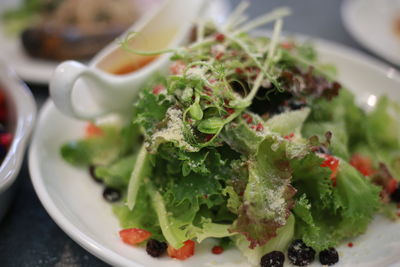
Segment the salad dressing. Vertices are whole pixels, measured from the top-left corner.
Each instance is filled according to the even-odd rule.
[[[139,59],[129,64],[123,65],[117,68],[113,71],[111,73],[118,75],[123,75],[128,74],[132,72],[136,71],[146,66],[152,62],[158,57],[156,56],[144,56],[141,58],[137,58]]]

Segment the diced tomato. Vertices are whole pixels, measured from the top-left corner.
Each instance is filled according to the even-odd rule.
[[[319,166],[323,167],[327,167],[330,168],[332,172],[330,176],[330,178],[333,182],[333,186],[336,186],[336,177],[339,165],[339,160],[333,156],[326,154],[321,154],[325,159],[325,161]]]
[[[212,249],[212,253],[215,254],[220,255],[218,254],[222,254],[224,250],[223,247],[219,246],[214,246]]]
[[[350,164],[355,168],[362,174],[365,176],[370,176],[372,175],[376,172],[372,166],[372,161],[369,157],[363,156],[359,154],[353,154],[350,160]]]
[[[158,95],[159,94],[164,90],[167,89],[163,86],[165,85],[160,84],[159,85],[155,85],[153,88],[152,92],[154,95]]]
[[[169,245],[167,250],[168,254],[171,258],[175,258],[180,260],[184,260],[194,255],[195,246],[195,242],[191,240],[187,240],[181,248],[177,249],[174,248],[170,245]]]
[[[179,61],[175,61],[170,67],[170,72],[175,75],[179,75],[182,74],[186,66],[182,61],[178,60]]]
[[[131,245],[135,245],[140,243],[150,238],[152,235],[151,233],[145,230],[137,228],[130,228],[128,229],[124,229],[119,232],[120,237],[124,243]]]
[[[102,129],[94,124],[95,123],[88,123],[86,127],[85,132],[87,138],[99,136],[101,136],[103,133]]]

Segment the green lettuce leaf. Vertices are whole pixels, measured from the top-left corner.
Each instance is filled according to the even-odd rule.
[[[137,155],[135,154],[120,158],[109,166],[100,166],[96,167],[95,172],[96,176],[104,181],[105,184],[113,188],[121,188],[123,189],[127,187],[129,182],[130,176],[136,161]]]
[[[125,155],[134,151],[135,146],[138,142],[139,133],[137,127],[133,123],[121,128],[119,125],[104,125],[100,126],[103,132],[102,136],[96,136],[66,143],[61,148],[61,156],[68,162],[75,165],[87,165],[91,164],[96,165],[107,165],[115,161],[121,156]]]
[[[362,176],[358,171],[351,166],[344,160],[340,160],[338,171],[336,178],[336,185],[334,186],[330,178],[331,171],[325,167],[320,167],[322,160],[316,155],[311,154],[292,166],[294,171],[293,176],[294,186],[298,190],[296,206],[293,211],[296,217],[296,238],[300,238],[308,245],[319,251],[331,247],[337,246],[343,239],[358,235],[365,231],[374,214],[379,209],[379,195],[380,189]]]
[[[275,236],[278,228],[286,224],[286,220],[290,214],[289,210],[293,204],[292,197],[295,191],[290,184],[291,173],[290,160],[301,155],[291,155],[288,147],[292,144],[276,135],[271,134],[266,137],[259,147],[256,155],[248,161],[248,166],[249,174],[248,181],[243,198],[243,202],[238,211],[238,217],[231,230],[245,235],[250,244],[250,248],[256,247],[257,245],[262,246]]]

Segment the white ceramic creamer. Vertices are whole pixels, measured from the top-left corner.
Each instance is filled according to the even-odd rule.
[[[170,54],[163,54],[156,57],[152,56],[142,56],[123,50],[118,39],[97,54],[87,66],[76,61],[66,61],[57,66],[49,85],[51,97],[57,108],[65,114],[80,119],[93,119],[111,112],[124,112],[129,110],[141,86],[155,71],[163,69],[169,62]],[[137,33],[134,38],[129,39],[129,48],[141,51],[157,51],[176,47],[183,42],[190,31],[194,21],[207,1],[201,0],[167,0],[161,5],[143,17],[124,34],[122,39],[130,32]]]

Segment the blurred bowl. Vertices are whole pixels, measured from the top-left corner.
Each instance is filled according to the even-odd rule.
[[[7,131],[11,133],[13,138],[6,155],[0,166],[0,222],[3,217],[12,199],[16,186],[16,180],[18,176],[30,135],[33,129],[36,113],[36,107],[34,99],[29,90],[23,82],[17,78],[16,74],[2,61],[0,61],[0,89],[4,94],[7,107]]]

